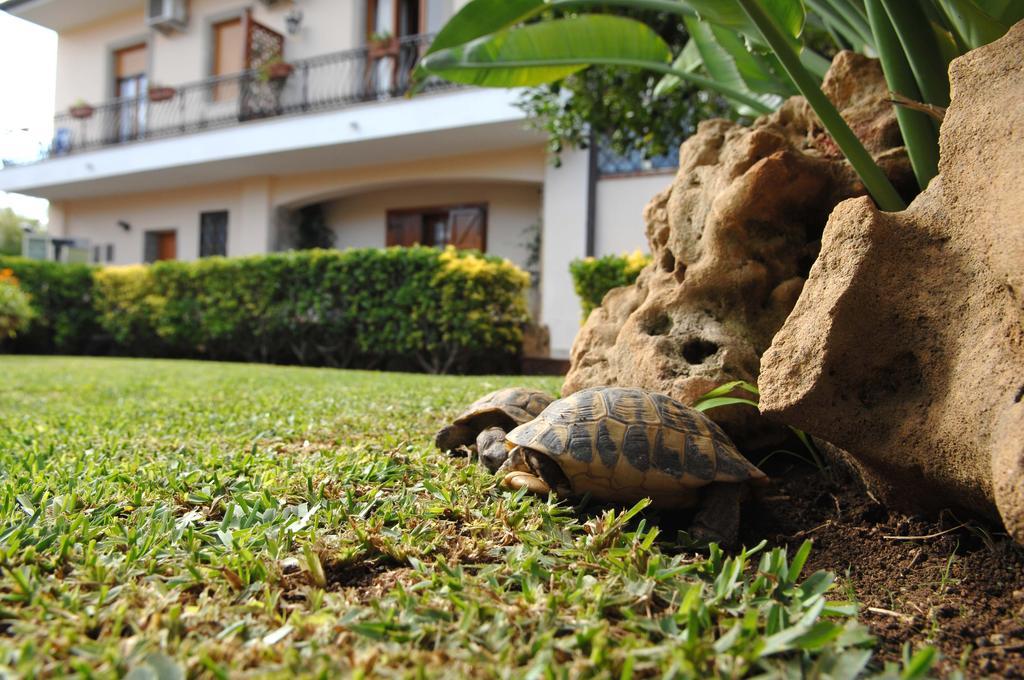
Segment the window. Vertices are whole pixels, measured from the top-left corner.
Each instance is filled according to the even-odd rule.
[[[121,142],[138,138],[144,131],[144,124],[147,102],[146,94],[147,88],[147,45],[143,43],[118,50],[114,54],[114,96],[121,100],[118,113],[118,137]]]
[[[173,260],[177,258],[176,231],[172,229],[166,230],[149,231],[145,232],[144,251],[144,261],[150,263],[162,260]]]
[[[200,244],[199,257],[220,256],[226,256],[226,249],[228,218],[228,211],[201,212],[200,219]]]
[[[414,42],[401,43],[397,39],[421,34],[426,6],[418,0],[369,0],[367,6],[367,23],[366,27],[367,43],[370,47],[367,63],[366,82],[368,96],[389,94],[393,95],[407,87],[411,69],[418,57],[419,46]]]
[[[101,262],[100,256],[101,254],[101,246],[97,245],[93,247],[93,263],[97,263]]]
[[[106,246],[106,262],[110,263],[114,261],[114,244],[108,243]]]
[[[483,251],[486,247],[486,205],[463,205],[446,207],[388,211],[386,243],[389,247],[394,245],[409,246],[417,244],[440,247],[451,245],[461,249],[475,249]]]
[[[213,24],[213,50],[212,75],[219,76],[235,74],[245,70],[245,31],[242,19],[238,17]],[[239,91],[237,82],[230,80],[216,84],[213,94],[214,101],[230,101],[238,98]]]
[[[367,11],[367,37],[386,35],[400,37],[415,35],[421,32],[422,9],[420,0],[369,0]]]

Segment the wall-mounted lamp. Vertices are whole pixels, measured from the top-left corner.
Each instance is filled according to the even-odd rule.
[[[285,17],[286,31],[291,35],[295,35],[300,31],[303,18],[303,13],[300,9],[292,8]]]
[[[128,222],[121,220],[120,219],[117,223],[125,232],[130,231],[131,227],[131,226]]]

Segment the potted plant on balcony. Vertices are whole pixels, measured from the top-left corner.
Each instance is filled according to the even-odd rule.
[[[86,119],[91,117],[94,112],[94,107],[89,104],[82,99],[78,99],[70,107],[69,112],[72,117],[78,119]]]
[[[382,57],[396,55],[398,50],[398,42],[397,38],[387,31],[371,33],[368,42],[368,47],[369,57],[373,59],[378,59]]]
[[[280,56],[276,56],[262,65],[259,70],[259,79],[263,82],[280,82],[285,80],[291,75],[294,70],[294,66],[286,61]]]
[[[173,98],[176,93],[175,88],[161,85],[154,84],[149,87],[148,92],[148,97],[151,102],[156,102],[165,101]]]

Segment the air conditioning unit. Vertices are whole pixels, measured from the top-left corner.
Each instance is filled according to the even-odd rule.
[[[187,9],[187,0],[147,0],[147,12],[146,21],[147,25],[164,33],[168,33],[176,30],[180,31],[186,29],[188,16]]]

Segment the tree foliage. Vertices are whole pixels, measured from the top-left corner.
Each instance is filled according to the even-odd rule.
[[[656,97],[654,91],[660,76],[649,71],[608,66],[596,66],[559,81],[529,89],[517,104],[527,115],[532,127],[548,135],[549,148],[557,160],[563,149],[588,148],[592,130],[600,144],[619,154],[625,154],[639,150],[645,159],[666,154],[692,133],[700,120],[715,117],[735,117],[727,103],[715,94],[690,86],[682,88],[670,97]],[[607,8],[605,12],[642,20],[664,39],[676,54],[690,39],[685,25],[677,14],[618,8]]]
[[[38,220],[20,216],[9,207],[0,209],[0,255],[20,255],[22,251],[23,225],[36,230],[39,226]]]

